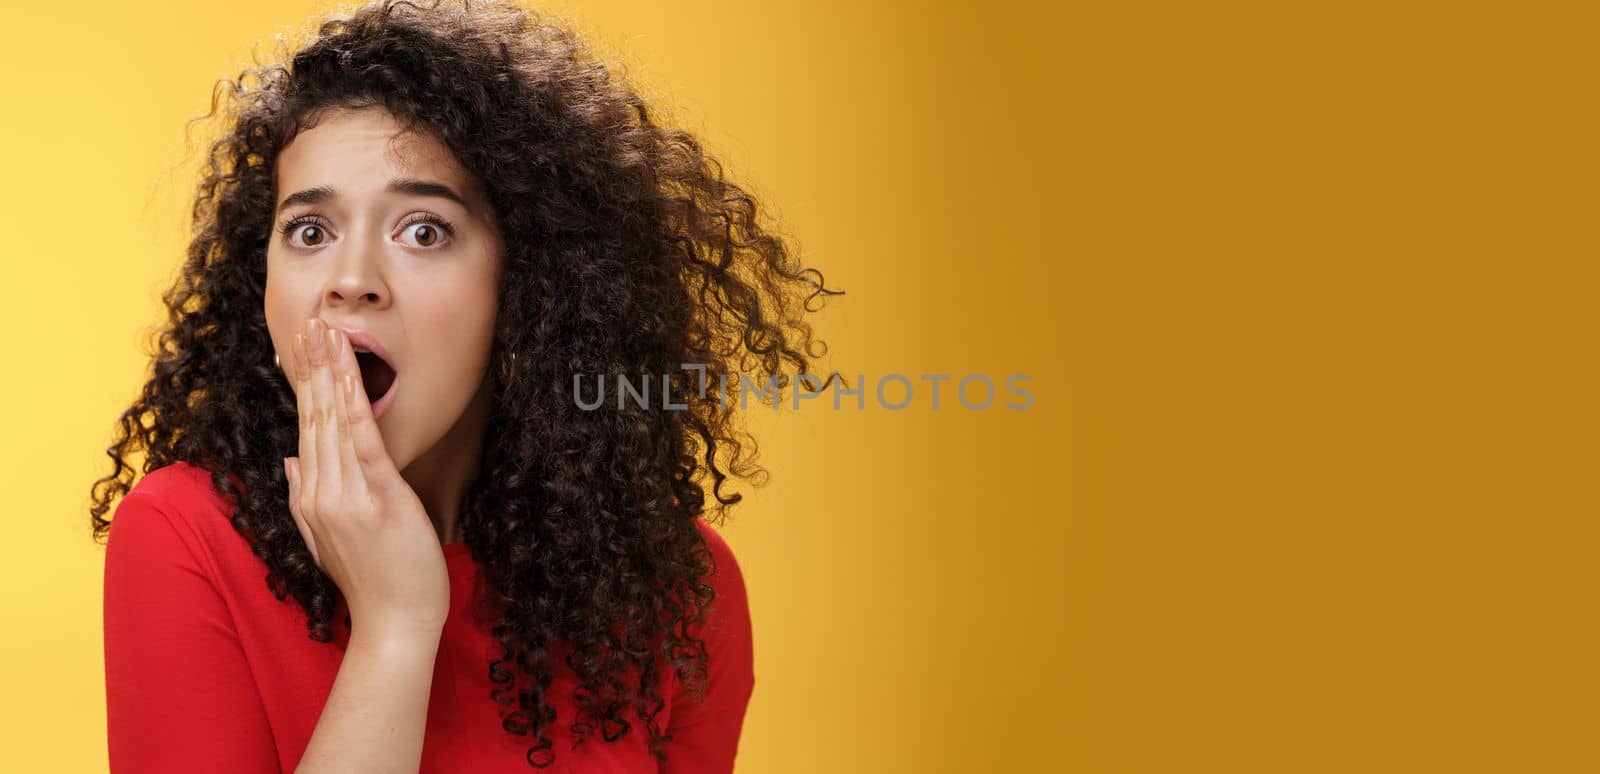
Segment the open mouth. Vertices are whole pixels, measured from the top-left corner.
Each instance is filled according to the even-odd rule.
[[[365,351],[354,351],[359,366],[362,380],[369,403],[375,406],[391,391],[395,383],[397,374],[394,368],[374,353]]]

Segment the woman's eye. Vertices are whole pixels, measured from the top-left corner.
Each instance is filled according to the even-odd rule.
[[[283,227],[283,232],[292,246],[316,247],[325,244],[327,236],[326,230],[316,222],[308,221],[292,221]],[[300,241],[296,243],[296,234],[300,235]]]
[[[316,246],[322,243],[325,237],[325,233],[321,227],[314,224],[305,224],[296,228],[296,233],[299,233],[303,244],[307,246]],[[291,241],[293,241],[293,234],[291,234]]]
[[[448,236],[447,230],[440,224],[428,221],[423,221],[407,225],[403,233],[409,234],[417,246],[427,248],[436,247],[445,242]]]

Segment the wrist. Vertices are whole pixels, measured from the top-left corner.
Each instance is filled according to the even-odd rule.
[[[436,652],[442,635],[442,627],[380,623],[375,622],[364,626],[357,622],[352,629],[348,647],[352,650],[359,649],[389,659],[403,659],[414,657],[431,659]]]

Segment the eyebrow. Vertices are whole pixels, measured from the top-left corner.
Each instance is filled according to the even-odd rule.
[[[464,208],[471,210],[464,198],[449,186],[440,183],[412,178],[397,178],[390,181],[386,188],[389,192],[406,194],[411,196],[444,198],[455,202]],[[294,193],[284,198],[276,209],[280,212],[288,207],[298,204],[314,204],[336,196],[335,190],[328,186],[319,186]]]

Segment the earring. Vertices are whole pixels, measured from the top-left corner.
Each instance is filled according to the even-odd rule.
[[[281,368],[281,364],[279,356],[276,352],[274,355],[274,362],[275,366]]]

